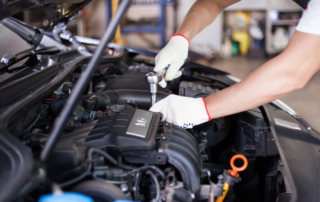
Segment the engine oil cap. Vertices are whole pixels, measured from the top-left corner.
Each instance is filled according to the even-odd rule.
[[[93,199],[90,197],[82,194],[76,193],[72,193],[68,192],[70,193],[54,194],[50,194],[42,196],[39,200],[39,202],[93,202]]]

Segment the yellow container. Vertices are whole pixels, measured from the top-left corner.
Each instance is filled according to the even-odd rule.
[[[238,41],[240,47],[239,47],[241,55],[246,55],[248,53],[249,49],[250,37],[248,33],[249,32],[243,31],[234,31],[233,35],[232,36],[233,40]]]

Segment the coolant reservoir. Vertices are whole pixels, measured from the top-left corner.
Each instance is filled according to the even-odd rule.
[[[76,193],[62,193],[60,194],[50,194],[42,196],[39,200],[39,202],[93,202],[93,199],[90,197],[86,196],[82,194]]]

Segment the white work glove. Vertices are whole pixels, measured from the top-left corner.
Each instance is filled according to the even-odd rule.
[[[156,65],[154,69],[155,72],[160,72],[164,75],[164,79],[160,82],[159,83],[160,86],[164,88],[168,85],[166,81],[170,81],[181,76],[183,72],[179,71],[179,70],[186,60],[188,55],[188,50],[190,43],[188,39],[182,35],[176,34],[171,37],[169,42],[168,43],[158,54],[155,59],[155,63]]]
[[[162,120],[184,128],[191,128],[196,125],[198,125],[211,120],[211,118],[209,114],[205,103],[204,98],[191,98],[174,95],[170,95],[162,100],[156,103],[151,107],[150,111],[155,112],[162,112],[163,116]]]

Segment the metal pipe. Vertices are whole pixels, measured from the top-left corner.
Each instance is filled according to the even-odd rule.
[[[114,17],[111,21],[102,38],[100,43],[92,57],[87,67],[84,72],[75,85],[73,91],[69,97],[67,101],[59,115],[59,118],[56,125],[53,129],[41,153],[40,160],[45,162],[56,144],[63,130],[67,123],[72,112],[90,79],[92,74],[94,71],[104,51],[107,44],[110,43],[113,38],[116,31],[118,25],[126,12],[132,1],[133,0],[123,0],[119,6],[117,11]]]

